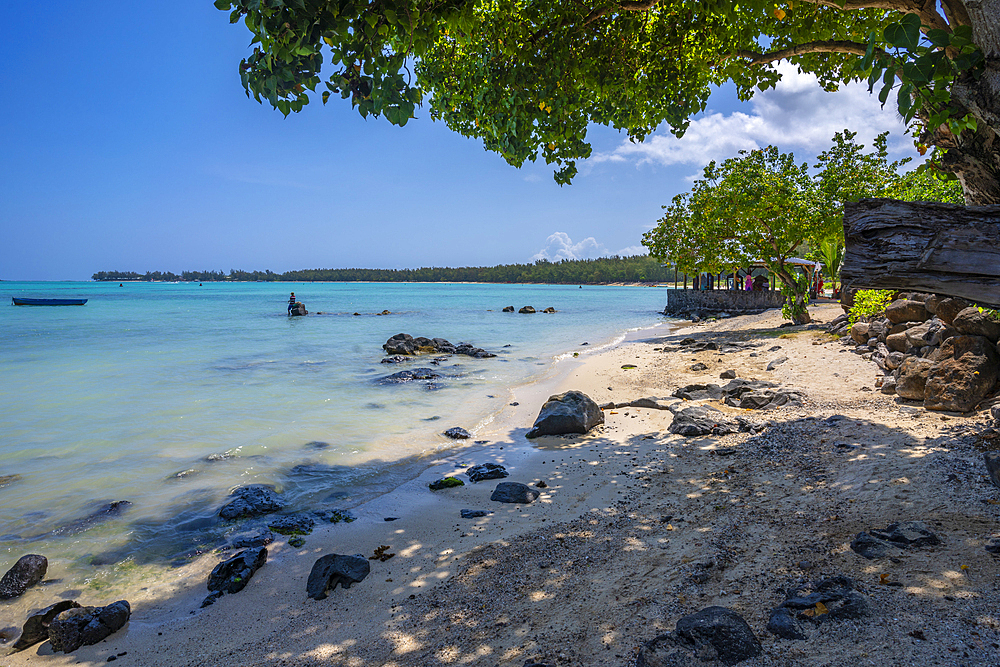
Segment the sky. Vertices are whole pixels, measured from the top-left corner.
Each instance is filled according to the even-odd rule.
[[[706,163],[771,143],[811,164],[837,131],[850,128],[863,143],[889,129],[892,158],[916,154],[891,104],[883,110],[865,86],[854,85],[835,93],[824,93],[811,77],[785,65],[778,88],[741,103],[730,86],[717,91],[680,141],[663,128],[638,145],[609,128],[592,127],[593,156],[582,164],[572,185],[559,187],[542,161],[516,170],[477,141],[459,136],[418,108],[416,120],[399,129],[380,119],[362,119],[345,100],[317,101],[289,117],[245,97],[236,68],[249,51],[250,33],[206,0],[177,0],[167,5],[153,2],[53,0],[7,6],[0,34],[0,242],[0,280],[87,280],[96,271],[273,270],[487,265],[642,253],[641,235],[656,224],[664,204],[689,187]]]

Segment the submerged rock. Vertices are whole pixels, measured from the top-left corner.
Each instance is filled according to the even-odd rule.
[[[476,347],[469,343],[461,343],[455,345],[442,338],[429,339],[424,337],[414,337],[404,333],[393,335],[382,347],[390,355],[412,356],[420,354],[459,354],[479,358],[492,358],[497,355]]]
[[[524,437],[533,438],[545,435],[584,434],[605,421],[603,413],[595,402],[580,391],[569,391],[562,394],[550,396],[541,408],[532,428]]]
[[[56,616],[67,610],[81,607],[78,603],[72,600],[63,600],[35,612],[29,616],[25,622],[20,636],[12,646],[12,652],[23,650],[33,645],[48,639],[48,628]]]
[[[222,595],[236,593],[242,590],[260,567],[267,561],[267,548],[262,546],[255,548],[248,549],[216,565],[209,576],[207,584],[210,595],[206,597],[201,606],[205,607],[211,605]]]
[[[310,516],[302,513],[298,514],[277,517],[269,522],[268,527],[275,532],[284,535],[306,535],[311,533],[315,524],[315,520]]]
[[[43,579],[47,570],[48,561],[43,555],[29,554],[20,558],[4,575],[0,581],[0,599],[11,599],[19,597],[29,588]]]
[[[472,437],[471,433],[465,429],[460,427],[452,427],[443,432],[443,435],[453,439],[468,439]]]
[[[85,517],[74,521],[51,532],[51,536],[64,536],[76,534],[84,531],[92,527],[97,524],[123,514],[132,504],[130,501],[122,500],[108,503],[102,506],[97,510]]]
[[[234,489],[229,495],[235,499],[220,509],[219,516],[226,520],[254,517],[276,512],[284,508],[284,504],[272,486],[261,484],[253,484]]]
[[[419,368],[415,369],[402,371],[383,377],[378,380],[378,384],[399,384],[413,381],[438,379],[442,376],[429,368]]]
[[[370,565],[368,559],[361,554],[352,556],[335,554],[323,555],[316,561],[310,573],[307,583],[307,593],[309,598],[317,600],[326,599],[328,590],[335,590],[338,584],[345,588],[350,588],[351,584],[363,581],[370,572]]]
[[[119,630],[128,622],[131,611],[129,603],[124,599],[103,607],[81,607],[71,608],[58,614],[51,622],[48,628],[48,636],[53,651],[69,653],[83,646],[96,644]]]

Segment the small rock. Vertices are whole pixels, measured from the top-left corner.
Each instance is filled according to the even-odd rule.
[[[467,519],[483,517],[488,516],[491,512],[483,510],[462,509],[460,512],[461,518]]]
[[[1000,452],[984,452],[984,460],[989,478],[996,487],[1000,487]]]
[[[53,651],[68,653],[74,651],[82,646],[96,644],[120,629],[127,623],[131,612],[130,604],[124,599],[103,607],[81,607],[71,608],[58,614],[51,622],[48,628],[48,637]]]
[[[35,554],[28,554],[20,558],[4,575],[0,581],[0,599],[11,599],[19,597],[29,588],[43,579],[47,570],[47,559],[43,556]]]
[[[524,306],[518,310],[518,313],[523,314],[533,314],[537,311],[531,306]]]
[[[532,502],[540,496],[539,492],[531,489],[525,484],[514,482],[500,482],[489,499],[497,502],[508,503],[527,504]]]
[[[547,483],[543,480],[540,480],[535,483],[536,488],[546,488],[548,487]]]
[[[514,312],[515,310],[514,306],[507,306],[502,309],[502,312]]]
[[[636,667],[687,667],[702,664],[709,665],[714,664],[733,665],[762,654],[762,647],[745,620],[736,612],[723,607],[713,606],[679,619],[674,632],[661,635],[643,645],[640,649],[636,661]]]
[[[766,367],[766,371],[771,371],[775,369],[779,365],[784,363],[789,360],[787,356],[783,356],[775,359],[769,362]]]
[[[311,517],[305,514],[297,514],[277,517],[269,522],[268,527],[273,531],[280,534],[288,536],[293,535],[306,535],[311,534],[316,521]]]
[[[368,559],[361,554],[352,556],[335,554],[321,556],[314,564],[307,582],[307,593],[309,598],[317,600],[326,599],[328,590],[335,590],[338,584],[347,589],[354,583],[359,583],[367,577],[371,569]]]
[[[690,368],[691,371],[697,371],[695,372],[707,370],[708,366],[706,364],[699,362],[700,363],[693,364]]]
[[[896,549],[903,549],[916,548],[940,544],[940,538],[926,527],[923,522],[900,522],[890,524],[883,530],[871,530],[859,533],[851,543],[850,548],[863,557],[870,560],[888,556]]]
[[[14,473],[16,474],[0,475],[0,488],[7,486],[16,482],[21,481],[22,477],[21,475]]]
[[[731,369],[723,371],[720,375],[720,379],[735,379],[737,376],[736,370]]]
[[[855,589],[855,582],[846,576],[839,575],[821,581],[813,585],[800,587],[793,590],[782,604],[772,610],[767,626],[768,632],[785,639],[802,640],[807,639],[804,623],[810,621],[816,624],[836,620],[859,618],[867,612],[867,602]]]
[[[429,490],[434,491],[441,490],[460,486],[464,486],[464,482],[456,477],[447,477],[434,481],[429,484]]]
[[[465,471],[472,482],[478,482],[493,479],[501,479],[510,475],[502,465],[491,463],[485,463],[470,467]]]
[[[245,550],[216,565],[209,576],[207,584],[208,590],[212,592],[202,603],[202,607],[209,606],[224,594],[233,594],[242,590],[260,567],[267,561],[267,547],[258,547]]]
[[[443,432],[443,435],[453,439],[468,439],[472,437],[471,433],[465,429],[460,427],[452,427]]]
[[[705,406],[692,406],[676,412],[668,429],[669,433],[674,433],[689,437],[707,435],[721,435],[738,432],[739,428],[737,423],[719,411]]]
[[[992,538],[988,544],[984,547],[987,552],[996,554],[1000,554],[1000,538]]]

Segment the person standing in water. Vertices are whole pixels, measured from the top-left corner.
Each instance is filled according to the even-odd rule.
[[[289,299],[287,311],[288,310],[289,315],[290,314],[293,308],[296,303],[296,298],[294,292],[291,292]]]

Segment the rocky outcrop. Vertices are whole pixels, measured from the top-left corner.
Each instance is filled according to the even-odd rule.
[[[762,654],[762,647],[746,621],[735,611],[720,606],[712,606],[678,620],[675,631],[659,636],[643,645],[640,649],[636,660],[636,667],[684,667],[698,665],[709,667],[720,665],[730,666]]]
[[[284,508],[284,504],[272,486],[261,484],[253,484],[234,489],[230,494],[232,501],[220,509],[219,515],[222,519],[231,520],[260,516],[279,511]]]
[[[248,549],[216,565],[208,577],[207,587],[211,594],[203,600],[201,607],[205,607],[211,605],[220,597],[225,594],[233,594],[243,590],[256,571],[265,564],[267,557],[267,548],[263,547]]]
[[[43,579],[47,570],[48,561],[43,555],[29,554],[20,558],[4,575],[0,581],[0,599],[14,599],[25,593],[27,589],[36,584]]]
[[[972,336],[980,336],[986,338],[995,345],[1000,337],[1000,324],[983,314],[976,307],[969,307],[959,312],[952,323],[953,328],[957,330],[960,334]]]
[[[329,554],[321,557],[314,564],[307,581],[307,594],[310,599],[321,600],[327,598],[327,591],[335,590],[338,584],[347,590],[352,584],[362,582],[368,575],[371,569],[368,559],[361,555],[349,555]]]
[[[593,400],[580,391],[569,391],[562,394],[550,396],[541,408],[532,428],[524,437],[533,438],[545,435],[584,434],[605,421],[603,413]]]
[[[518,310],[518,313],[523,314],[532,314],[536,313],[536,310],[531,306],[524,306]]]
[[[291,305],[288,310],[288,316],[304,316],[308,314],[308,312],[304,304],[300,302]]]
[[[29,616],[23,626],[21,634],[11,647],[12,652],[23,650],[33,645],[48,639],[48,629],[52,621],[61,613],[67,610],[81,607],[78,603],[72,600],[63,600],[33,613]]]
[[[995,345],[983,336],[963,335],[949,338],[941,346],[927,376],[923,403],[927,409],[966,412],[973,409],[991,390],[996,383],[1000,361]]]
[[[103,607],[81,607],[71,608],[58,614],[50,623],[48,629],[48,637],[53,651],[68,653],[74,651],[83,646],[96,644],[119,630],[128,622],[131,611],[129,603],[124,599]]]
[[[507,306],[502,309],[502,312],[515,312],[515,310],[514,306]]]
[[[390,337],[382,347],[388,355],[414,356],[421,354],[456,354],[479,358],[492,358],[497,355],[476,347],[469,343],[460,343],[455,345],[442,338],[436,338],[414,337],[405,333],[400,333]]]

